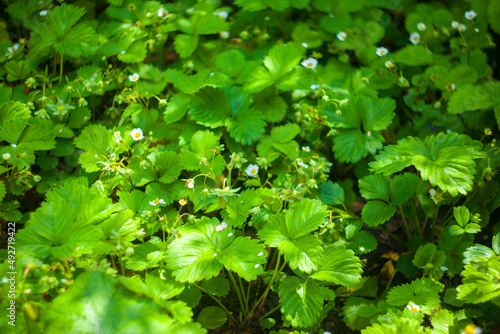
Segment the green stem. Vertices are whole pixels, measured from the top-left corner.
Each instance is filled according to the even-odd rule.
[[[60,74],[59,83],[63,82],[62,81],[63,71],[63,56],[61,53],[60,58]]]
[[[238,323],[237,321],[229,311],[219,300],[209,293],[199,286],[195,284],[192,285],[199,289],[214,300],[214,301],[218,303],[219,305],[234,322],[235,324]]]
[[[265,314],[260,317],[258,321],[259,322],[266,318],[268,316],[272,314],[276,311],[281,307],[281,304],[278,304],[277,306]]]
[[[405,230],[408,238],[410,237],[410,234],[406,219],[406,217],[403,210],[401,204],[398,211],[402,217],[404,225]]]
[[[232,283],[235,290],[236,290],[238,298],[242,310],[244,313],[245,309],[244,304],[240,289],[234,278],[234,277],[228,269],[227,271],[228,275]]]
[[[248,299],[245,293],[244,292],[245,290],[240,276],[238,276],[239,286],[240,284],[240,289],[242,296],[243,302],[244,300],[244,306],[243,311],[246,315],[247,314],[248,308]]]

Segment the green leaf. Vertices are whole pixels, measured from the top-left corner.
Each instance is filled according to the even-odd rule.
[[[164,119],[166,124],[171,124],[176,122],[183,118],[185,114],[188,110],[188,107],[191,101],[191,96],[184,94],[176,94],[169,99],[168,105],[164,113]]]
[[[113,136],[110,130],[108,130],[102,125],[93,124],[86,127],[79,136],[74,139],[74,143],[76,147],[85,150],[85,152],[81,154],[79,160],[83,167],[88,172],[96,171],[100,169],[97,163],[102,163],[107,162],[107,149],[110,147],[113,140]]]
[[[159,181],[168,184],[173,182],[177,180],[182,170],[182,163],[179,156],[174,152],[167,151],[161,153],[156,156],[156,160],[154,165],[160,176]]]
[[[225,297],[229,293],[230,289],[230,284],[228,280],[224,277],[222,276],[217,276],[219,277],[214,277],[208,280],[204,280],[201,284],[201,287],[207,292],[216,296]]]
[[[473,111],[483,109],[489,109],[495,105],[494,95],[500,93],[500,85],[496,84],[484,85],[466,85],[458,88],[451,97],[448,106],[448,111],[452,114],[460,114],[466,111]]]
[[[244,68],[245,64],[245,57],[242,52],[236,49],[232,49],[218,54],[216,60],[217,67],[223,72],[227,74],[234,79]]]
[[[321,183],[319,187],[320,191],[318,195],[321,200],[324,204],[331,205],[340,205],[344,204],[345,197],[343,188],[337,183],[335,183],[328,181]]]
[[[355,297],[349,297],[346,302],[343,308],[344,321],[349,325],[349,327],[355,330],[360,330],[364,328],[369,325],[371,317],[375,315],[379,312],[374,301],[369,300],[365,298]]]
[[[463,277],[463,284],[458,286],[457,289],[458,293],[457,298],[473,304],[485,303],[490,301],[496,305],[497,307],[500,306],[500,283],[498,280],[500,273],[500,262],[497,258],[493,258],[488,261],[478,261],[473,264],[468,264],[464,266],[465,270],[461,273]]]
[[[425,245],[421,245],[415,254],[413,261],[413,264],[417,267],[421,269],[430,270],[439,270],[441,266],[445,263],[446,256],[443,251],[437,250],[437,245],[430,243],[426,243]]]
[[[465,135],[460,135],[454,132],[445,134],[440,133],[436,136],[428,136],[423,143],[419,138],[410,137],[398,141],[397,145],[386,146],[382,152],[375,157],[376,161],[369,163],[371,170],[385,175],[389,175],[400,171],[408,166],[413,165],[420,171],[422,180],[428,181],[434,186],[439,186],[442,191],[449,192],[454,198],[458,193],[465,194],[472,189],[472,184],[475,173],[475,159],[486,157],[486,155],[482,150],[482,144]]]
[[[289,44],[276,45],[270,50],[269,55],[264,58],[264,64],[275,80],[279,79],[279,78],[293,69],[299,62],[302,56],[302,48],[292,43],[287,43]]]
[[[6,189],[5,184],[3,180],[0,180],[0,202],[2,201],[6,193]]]
[[[247,110],[244,112],[238,113],[235,118],[228,118],[225,123],[230,134],[237,142],[246,145],[248,145],[258,140],[265,131],[266,122],[260,113],[253,110]]]
[[[369,153],[374,154],[383,147],[384,140],[379,132],[374,132],[369,135],[363,133],[359,130],[350,130],[352,131],[343,132],[335,137],[333,149],[336,158],[341,162],[356,162],[367,156]]]
[[[369,202],[365,204],[362,210],[362,219],[368,226],[373,227],[377,226],[384,223],[392,217],[396,211],[396,208],[392,205],[380,201],[374,200]]]
[[[319,286],[314,280],[310,279],[302,280],[294,276],[287,277],[281,282],[279,290],[279,295],[281,306],[281,311],[284,315],[286,320],[290,321],[292,326],[298,328],[305,328],[315,326],[321,319],[324,300]]]
[[[453,213],[454,217],[460,227],[464,228],[467,224],[469,222],[470,216],[469,210],[466,207],[462,206],[458,206],[460,207],[454,207],[453,209]]]
[[[309,199],[305,199],[300,202],[296,203],[290,207],[286,214],[286,227],[289,234],[293,238],[295,238],[309,233],[317,229],[324,221],[328,214],[327,208],[318,200]]]
[[[494,235],[492,241],[492,248],[497,255],[500,255],[500,233],[498,233]]]
[[[175,37],[174,46],[176,51],[179,55],[182,58],[186,58],[192,55],[192,54],[196,49],[198,45],[199,39],[198,35],[192,35],[180,34],[176,36]]]
[[[325,281],[336,284],[348,286],[354,286],[360,282],[362,270],[359,258],[355,256],[353,251],[342,246],[332,245],[327,248],[326,252],[321,261],[318,261],[318,270],[309,276],[312,278]]]
[[[272,89],[267,89],[254,95],[254,103],[252,108],[262,113],[266,121],[271,122],[278,122],[282,120],[285,116],[288,109],[288,105],[283,98],[279,96],[274,94]]]
[[[418,45],[409,45],[399,50],[394,56],[396,63],[413,66],[427,65],[433,63],[433,55],[430,50],[422,46]]]
[[[371,233],[367,231],[360,231],[355,234],[353,238],[348,241],[347,248],[352,250],[357,254],[362,254],[370,252],[376,249],[377,245],[377,241]]]
[[[18,61],[10,61],[5,64],[5,70],[7,74],[7,80],[10,82],[20,80],[22,80],[26,78],[31,74],[32,70],[30,63],[27,61],[22,60]]]
[[[224,310],[219,307],[211,306],[203,308],[199,315],[198,314],[197,322],[201,324],[204,328],[209,329],[215,329],[221,327],[227,320],[227,316]]]
[[[240,196],[236,197],[229,198],[227,205],[225,209],[221,211],[221,215],[224,220],[229,224],[234,227],[240,226],[245,223],[250,212],[250,209],[259,204],[259,199],[255,193],[255,189],[249,189],[243,192],[242,192]]]
[[[418,305],[425,305],[430,308],[439,306],[440,302],[440,298],[439,293],[441,292],[442,288],[430,278],[418,278],[409,284],[403,284],[393,288],[389,292],[387,296],[387,302],[393,306],[399,306],[408,304],[409,302],[413,302]]]
[[[222,18],[217,15],[203,14],[205,15],[194,15],[190,20],[193,25],[195,34],[201,34],[199,35],[208,34],[215,34],[219,32],[228,30],[228,23]]]
[[[389,201],[389,183],[387,178],[382,175],[378,174],[372,174],[374,175],[369,175],[359,180],[359,190],[361,195],[366,199],[377,199],[385,201]]]
[[[45,120],[34,119],[30,122],[31,124],[24,131],[19,139],[19,143],[28,145],[34,150],[50,150],[54,148],[56,143],[54,136],[52,133],[52,122]]]
[[[250,239],[250,237],[238,237],[233,239],[229,245],[220,251],[219,261],[223,264],[226,269],[237,273],[241,277],[248,281],[255,280],[258,275],[262,275],[264,270],[262,264],[266,262],[266,258],[267,254],[264,250],[264,245],[260,244],[257,239]]]
[[[147,44],[142,42],[136,42],[130,46],[126,49],[124,54],[118,54],[118,59],[123,62],[128,64],[139,63],[143,61],[146,58],[147,54]]]
[[[374,324],[360,331],[363,334],[398,334],[402,333],[413,334],[421,334],[425,333],[424,327],[421,326],[419,321],[415,319],[403,318],[398,318],[394,323]]]
[[[395,100],[390,98],[369,99],[363,97],[359,99],[360,114],[362,119],[363,125],[363,129],[366,131],[379,131],[387,129],[392,122],[392,120],[395,116],[394,109],[395,111],[396,105]]]
[[[214,128],[222,126],[225,124],[225,120],[231,115],[231,107],[223,91],[208,87],[199,91],[192,99],[192,105],[190,109],[190,114],[192,118],[200,124],[209,127]]]
[[[23,103],[16,101],[9,101],[4,106],[0,105],[0,124],[10,121],[14,121],[20,119],[26,119],[30,117],[31,113],[29,109],[25,107]]]
[[[412,173],[404,173],[393,177],[390,182],[390,192],[391,204],[397,206],[405,204],[408,200],[414,197],[416,192],[417,192],[418,186],[421,181],[419,177]]]
[[[294,123],[295,124],[290,124],[274,127],[271,131],[271,137],[274,142],[285,143],[287,143],[294,139],[300,132],[301,131],[299,126],[298,125]]]

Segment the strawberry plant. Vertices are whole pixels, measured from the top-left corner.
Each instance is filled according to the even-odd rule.
[[[500,120],[497,42],[500,37],[500,4],[493,0],[448,2],[348,0],[145,1],[123,0],[89,1],[8,0],[0,24],[0,260],[1,333],[359,333],[366,334],[407,333],[492,334],[499,328],[500,300],[500,194],[498,137]]]

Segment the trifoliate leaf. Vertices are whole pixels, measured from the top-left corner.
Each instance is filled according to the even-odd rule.
[[[453,214],[455,219],[459,226],[464,227],[466,226],[469,221],[470,217],[470,215],[469,211],[466,207],[462,206],[458,206],[460,207],[454,207],[453,210]]]
[[[493,252],[493,250],[486,246],[479,244],[475,244],[472,246],[468,247],[466,251],[462,253],[464,257],[463,263],[466,264],[470,264],[477,260],[479,258],[491,258],[496,256],[495,252]]]
[[[255,193],[255,189],[248,189],[240,194],[240,196],[236,197],[229,198],[227,205],[225,209],[221,211],[221,215],[224,220],[229,224],[235,227],[240,226],[246,221],[251,209],[256,205],[258,205],[259,199]]]
[[[342,132],[335,137],[333,149],[336,158],[341,162],[356,162],[367,156],[369,153],[374,154],[383,147],[384,138],[379,132],[372,132],[370,135],[362,133],[361,130],[349,130],[351,131]]]
[[[100,169],[98,164],[108,162],[107,158],[107,150],[111,145],[113,140],[113,136],[110,130],[107,130],[104,126],[96,124],[88,126],[82,131],[80,135],[74,139],[75,146],[81,149],[85,150],[85,152],[81,154],[79,160],[83,167],[88,172],[96,171]]]
[[[481,150],[482,145],[478,142],[465,135],[460,135],[456,133],[441,133],[436,136],[428,136],[423,143],[419,138],[410,137],[398,141],[397,145],[386,146],[382,152],[375,157],[376,161],[369,164],[372,171],[388,175],[398,172],[412,164],[420,171],[422,180],[430,182],[434,186],[439,186],[442,191],[448,191],[454,198],[458,193],[465,194],[472,189],[472,183],[475,173],[475,159],[486,157],[485,153]]]
[[[206,307],[202,309],[202,310],[198,316],[196,321],[201,324],[204,328],[209,329],[215,329],[221,327],[227,320],[227,316],[226,312],[219,307],[213,306],[209,306],[211,307]]]
[[[460,114],[466,111],[473,111],[483,109],[488,109],[495,105],[495,101],[492,96],[500,92],[500,85],[497,83],[490,83],[492,84],[476,85],[466,85],[458,88],[451,97],[448,105],[448,109],[451,114]]]
[[[266,122],[264,120],[263,116],[259,112],[252,110],[247,110],[237,114],[235,118],[228,118],[225,123],[228,131],[232,138],[233,138],[239,143],[246,145],[248,145],[258,140],[265,131]]]
[[[457,289],[458,293],[457,298],[474,304],[485,303],[490,301],[497,306],[500,306],[500,283],[497,281],[500,274],[500,261],[496,258],[492,258],[488,261],[478,261],[473,264],[468,264],[464,266],[465,270],[461,273],[463,277],[463,284],[458,286]]]
[[[320,262],[318,260],[318,270],[313,273],[310,277],[319,280],[321,280],[340,285],[353,286],[360,282],[362,270],[359,258],[355,256],[353,251],[342,246],[333,245],[328,247]]]
[[[378,199],[384,201],[389,201],[389,183],[387,178],[382,175],[378,174],[373,174],[363,178],[359,180],[359,190],[361,195],[366,199]]]
[[[242,52],[236,49],[232,49],[218,54],[216,60],[216,64],[219,69],[220,70],[228,75],[234,79],[244,68],[245,64],[245,57]]]
[[[320,190],[319,197],[324,204],[331,205],[340,205],[344,204],[345,197],[344,196],[344,191],[342,187],[338,183],[334,183],[330,181],[326,182],[322,182],[319,187]]]
[[[161,153],[156,156],[156,160],[154,165],[159,174],[160,178],[159,177],[160,182],[168,184],[176,181],[180,174],[182,170],[182,162],[179,156],[174,152],[167,151]]]
[[[220,250],[219,261],[223,264],[226,269],[237,273],[241,277],[248,281],[255,280],[258,275],[262,275],[264,270],[262,266],[266,261],[267,254],[264,250],[264,245],[259,243],[258,239],[250,239],[250,237],[237,237],[227,246]]]
[[[349,297],[346,301],[342,311],[344,316],[344,320],[346,324],[349,324],[350,328],[356,330],[360,330],[364,328],[369,325],[371,317],[379,313],[375,302],[371,300],[365,298],[357,297]]]
[[[34,150],[50,150],[54,148],[56,143],[54,136],[52,133],[52,122],[47,120],[33,119],[28,127],[24,131],[19,139],[19,143],[26,144],[30,146]]]
[[[254,103],[252,108],[262,113],[266,121],[271,122],[278,122],[282,120],[285,116],[288,109],[288,105],[283,98],[277,95],[273,94],[272,89],[267,89],[254,95]]]
[[[406,65],[415,66],[425,65],[433,63],[433,55],[430,50],[422,46],[418,45],[409,45],[399,50],[395,55],[394,58],[397,63]]]
[[[365,204],[362,210],[362,219],[368,226],[373,227],[382,224],[391,218],[394,214],[396,210],[394,206],[381,201],[373,200]]]
[[[394,306],[399,306],[408,304],[411,301],[418,305],[425,305],[431,308],[439,306],[440,302],[440,298],[439,294],[442,290],[441,287],[430,278],[418,278],[409,284],[403,284],[393,288],[389,292],[387,296],[387,302]]]
[[[200,124],[213,128],[219,127],[224,125],[226,118],[231,117],[231,107],[223,91],[208,87],[200,91],[192,98],[190,112],[191,117]]]
[[[10,101],[5,104],[0,106],[0,124],[10,121],[14,121],[20,119],[26,119],[30,117],[31,113],[29,109],[22,103],[18,101]]]
[[[391,204],[397,206],[402,205],[414,196],[417,191],[419,183],[421,182],[420,178],[416,175],[412,173],[404,173],[393,177],[390,182],[390,194]]]
[[[290,207],[286,214],[286,229],[291,237],[298,237],[309,233],[317,229],[323,222],[324,218],[326,218],[328,214],[325,206],[319,200],[305,199],[300,202],[296,203]]]
[[[366,131],[379,131],[384,130],[389,127],[395,115],[394,111],[396,107],[395,100],[388,98],[384,98],[372,99],[361,97],[363,98],[359,98],[359,110],[361,117],[363,125],[363,129]]]
[[[324,300],[319,285],[312,279],[308,279],[302,280],[294,276],[288,276],[280,283],[279,294],[281,307],[281,311],[284,315],[286,320],[290,321],[293,327],[304,328],[311,327],[320,321],[322,313]]]
[[[441,266],[445,263],[446,256],[443,251],[437,250],[437,246],[431,243],[427,243],[427,244],[420,246],[415,255],[413,260],[413,264],[417,267],[421,269],[428,270],[439,270]]]

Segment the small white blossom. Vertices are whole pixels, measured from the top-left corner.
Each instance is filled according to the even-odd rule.
[[[483,332],[482,328],[477,326],[473,324],[468,324],[461,333],[462,334],[482,334]]]
[[[332,333],[328,331],[324,331],[323,334],[332,334]]]
[[[225,39],[229,38],[230,35],[228,31],[223,31],[219,32],[219,34],[222,39]]]
[[[10,159],[11,156],[10,153],[5,153],[2,155],[3,159],[7,160]]]
[[[306,164],[301,161],[298,161],[297,164],[298,165],[301,167],[306,168],[304,169],[308,169],[309,165]]]
[[[478,15],[472,10],[468,11],[466,11],[464,15],[466,19],[471,20],[472,20]]]
[[[359,251],[364,252],[365,250],[365,248],[361,246],[360,248],[359,246]]]
[[[258,254],[259,257],[263,255],[265,253],[261,252]]]
[[[419,312],[420,310],[420,306],[412,302],[408,302],[410,303],[405,307],[412,312]]]
[[[149,201],[150,205],[155,206],[157,206],[159,204],[166,204],[164,200],[162,199],[156,199],[152,201]]]
[[[308,44],[306,43],[302,43],[302,45],[304,48],[308,48]]]
[[[9,47],[7,48],[9,53],[14,53],[18,50],[19,46],[20,45],[16,44],[11,47]]]
[[[234,234],[232,232],[228,234],[228,237],[230,237]]]
[[[256,177],[258,173],[259,169],[259,166],[252,164],[250,164],[246,169],[246,174],[250,177]]]
[[[225,229],[226,227],[227,229],[227,224],[226,222],[222,222],[222,223],[216,226],[216,231],[219,232]]]
[[[134,82],[136,82],[139,78],[139,74],[137,73],[133,73],[135,74],[129,75],[128,79],[129,77],[129,81]]]
[[[451,24],[452,27],[456,29],[458,29],[459,25],[459,22],[455,21],[452,21]]]
[[[116,138],[120,137],[121,134],[120,131],[115,131],[114,134],[115,139]]]
[[[336,34],[338,35],[336,35],[339,40],[341,41],[345,41],[346,37],[347,37],[347,33],[343,31],[340,32]]]
[[[131,134],[132,138],[136,141],[140,140],[144,138],[142,130],[139,128],[135,128],[137,129],[133,129],[130,134]]]
[[[302,66],[313,69],[317,67],[318,61],[314,58],[311,57],[306,59],[301,63]]]
[[[163,8],[160,8],[157,13],[158,17],[163,18],[161,19],[165,19],[167,18],[169,14],[168,15],[168,11]]]
[[[18,146],[15,144],[10,145],[15,148]]]
[[[226,11],[218,11],[220,12],[215,12],[212,14],[221,17],[219,18],[226,19],[228,17],[229,13]]]
[[[389,60],[385,62],[385,64],[386,68],[390,69],[394,69],[395,67],[394,63],[391,61]]]
[[[123,139],[122,137],[119,137],[115,138],[115,139],[117,143],[121,143]]]
[[[303,149],[302,150],[306,152],[310,152],[310,147],[309,146],[305,146],[301,148]]]
[[[409,39],[412,43],[416,45],[420,43],[420,35],[416,32],[415,32],[411,34]]]
[[[380,57],[387,55],[389,52],[387,48],[383,47],[378,47],[376,51],[376,54]]]
[[[4,284],[8,282],[8,278],[6,277],[2,277],[2,283],[4,283]]]
[[[46,16],[48,12],[46,11],[48,10],[43,10],[39,12],[39,15],[42,16]]]
[[[464,24],[460,24],[458,27],[458,30],[461,32],[463,32],[467,30],[466,26]]]
[[[426,26],[423,22],[419,22],[418,24],[417,22],[417,29],[421,31],[425,31],[426,30]]]
[[[123,50],[119,53],[123,55],[126,53],[126,50]]]
[[[256,269],[260,267],[259,266],[261,265],[257,264],[255,266]]]
[[[449,86],[451,90],[455,90],[455,84],[452,84]]]
[[[185,185],[186,187],[190,189],[194,189],[195,183],[194,179],[188,179]]]
[[[311,90],[315,90],[320,88],[321,87],[317,84],[312,84],[310,87]]]

